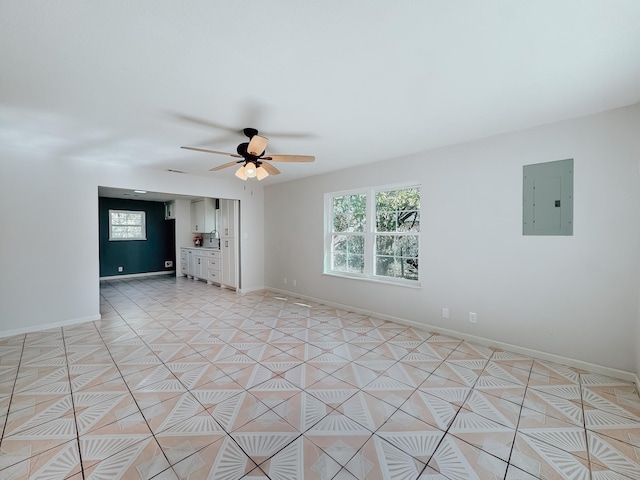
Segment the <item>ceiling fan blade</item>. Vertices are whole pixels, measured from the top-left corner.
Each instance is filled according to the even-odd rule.
[[[272,175],[276,175],[281,173],[276,167],[267,162],[262,162],[261,166],[270,174]]]
[[[237,158],[242,158],[240,155],[226,152],[223,152],[206,149],[185,146],[181,146],[180,148],[190,150],[208,153],[212,153],[216,154],[225,155]]]
[[[224,164],[210,169],[210,171],[217,171],[228,167],[233,166],[239,163],[242,163],[243,160],[239,160],[241,161],[235,161]]]
[[[208,127],[226,131],[238,134],[243,132],[239,129],[232,127],[219,123],[208,120],[206,120],[191,116],[177,113],[171,113],[171,115],[181,120],[182,120]]]
[[[260,156],[265,150],[268,142],[268,138],[255,134],[251,139],[247,148],[248,153],[255,156]]]
[[[270,155],[261,159],[266,160],[270,160],[276,162],[311,162],[315,161],[315,157],[306,155]]]

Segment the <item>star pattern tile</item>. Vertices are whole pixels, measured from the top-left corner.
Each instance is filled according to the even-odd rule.
[[[205,479],[286,480],[423,479],[436,480],[499,479],[640,479],[640,401],[634,383],[483,345],[263,290],[242,295],[183,278],[162,277],[101,282],[101,321],[0,338],[0,479]]]

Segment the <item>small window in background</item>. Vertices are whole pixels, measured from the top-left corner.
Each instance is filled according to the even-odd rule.
[[[146,240],[146,220],[144,211],[109,210],[109,241],[136,240]]]

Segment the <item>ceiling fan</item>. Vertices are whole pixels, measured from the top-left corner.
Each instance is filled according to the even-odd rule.
[[[226,155],[241,159],[212,168],[211,171],[217,171],[238,164],[242,164],[235,174],[239,178],[246,181],[247,179],[256,177],[259,181],[270,175],[276,175],[282,173],[269,162],[313,162],[316,157],[305,155],[273,155],[265,156],[265,151],[268,141],[266,137],[258,135],[258,130],[254,128],[244,128],[243,134],[249,138],[249,142],[245,142],[238,145],[237,150],[237,154],[217,151],[194,147],[182,146],[183,149],[191,150],[222,155]]]

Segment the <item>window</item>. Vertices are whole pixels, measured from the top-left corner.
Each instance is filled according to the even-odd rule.
[[[325,247],[325,273],[409,284],[417,284],[419,277],[418,261],[419,257],[420,207],[420,190],[416,185],[398,188],[383,188],[346,192],[330,193],[325,195],[325,208],[327,220]]]
[[[145,211],[109,210],[109,241],[136,240],[146,240]]]

